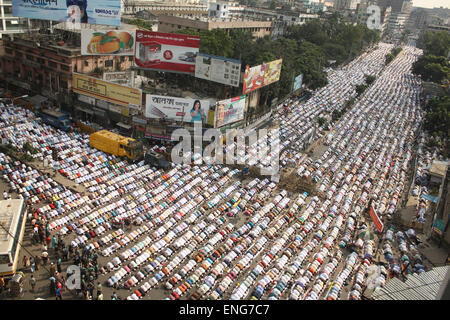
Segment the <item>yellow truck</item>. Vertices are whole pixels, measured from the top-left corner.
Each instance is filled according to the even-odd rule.
[[[136,140],[131,138],[125,137],[107,130],[103,130],[90,134],[90,146],[105,152],[113,155],[122,157],[123,156],[133,161],[139,161],[143,156],[143,146],[142,142]]]

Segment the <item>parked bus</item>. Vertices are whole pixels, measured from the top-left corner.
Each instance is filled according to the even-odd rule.
[[[48,124],[65,131],[70,131],[71,129],[71,122],[68,115],[64,113],[47,109],[42,109],[39,113],[39,115],[44,123]]]
[[[4,276],[6,279],[12,277],[15,273],[19,264],[19,254],[24,232],[26,219],[26,204],[24,199],[10,199],[6,200],[0,201],[0,276]]]

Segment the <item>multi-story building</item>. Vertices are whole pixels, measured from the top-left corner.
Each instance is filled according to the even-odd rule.
[[[0,30],[0,38],[5,34],[23,33],[29,30],[32,26],[32,22],[30,19],[15,17],[12,14],[12,0],[0,0],[0,17],[1,21]]]
[[[230,18],[226,19],[218,18],[194,18],[183,16],[160,16],[159,19],[158,32],[173,32],[177,30],[183,29],[204,30],[223,29],[229,32],[231,30],[235,29],[252,32],[253,36],[257,38],[263,37],[267,35],[270,36],[272,31],[272,21],[264,21],[248,20],[236,18]]]
[[[96,73],[100,75],[104,71],[128,70],[133,64],[133,56],[93,56],[81,55],[80,42],[80,33],[55,30],[55,33],[46,35],[37,33],[27,34],[4,35],[3,40],[4,53],[0,58],[1,79],[7,87],[19,87],[26,90],[44,95],[55,100],[65,99],[63,96],[71,92],[73,72],[88,74]]]
[[[175,15],[198,16],[204,16],[208,15],[208,5],[204,3],[196,2],[173,2],[132,0],[122,0],[122,16],[125,17],[136,14],[137,12],[145,10],[157,16],[162,15]]]

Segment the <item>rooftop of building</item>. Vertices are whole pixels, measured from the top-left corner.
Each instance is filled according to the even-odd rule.
[[[5,242],[11,240],[10,234],[14,234],[15,230],[12,228],[17,222],[20,211],[24,202],[24,199],[10,199],[8,200],[4,200],[0,201],[0,225],[3,227],[0,227],[0,252],[4,249],[3,247]]]
[[[440,161],[434,160],[431,166],[430,170],[430,174],[443,178],[445,177],[447,170],[448,165],[449,167],[449,162],[444,161]]]
[[[440,289],[442,285],[446,285],[444,281],[447,273],[450,271],[450,266],[444,266],[440,267],[436,267],[429,271],[419,274],[411,274],[405,282],[397,278],[393,278],[387,283],[385,287],[377,290],[370,297],[375,300],[435,300],[439,298],[438,295]]]

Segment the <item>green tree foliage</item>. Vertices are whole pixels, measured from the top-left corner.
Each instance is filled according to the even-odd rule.
[[[445,56],[424,55],[419,58],[413,65],[413,73],[421,76],[424,81],[430,81],[440,83],[445,79],[450,79],[450,65],[447,60]]]
[[[439,100],[435,98],[429,101],[425,108],[426,113],[424,123],[424,129],[432,135],[440,138],[443,142],[446,156],[450,156],[449,136],[450,136],[450,96],[444,96]]]
[[[137,26],[142,29],[148,30],[152,30],[152,24],[144,20],[140,19],[133,19],[126,22],[129,24]]]
[[[450,49],[450,33],[443,31],[439,32],[435,32],[427,31],[423,35],[419,41],[422,49],[424,49],[424,55],[445,56],[445,58],[448,54]]]

